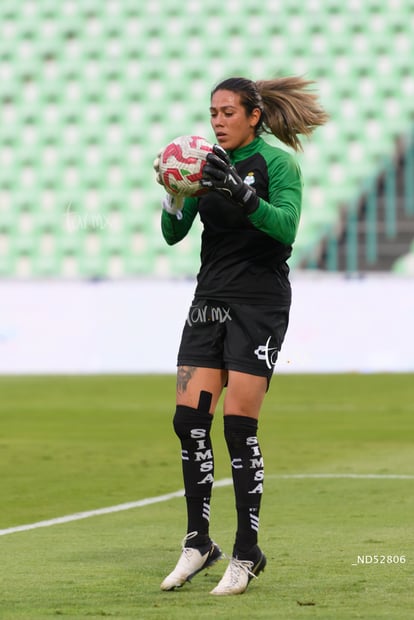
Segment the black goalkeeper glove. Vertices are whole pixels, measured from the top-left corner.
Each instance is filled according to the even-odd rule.
[[[202,187],[215,190],[221,193],[244,208],[247,214],[253,213],[259,205],[259,199],[255,191],[244,182],[238,174],[235,168],[231,163],[226,151],[220,146],[216,144],[213,147],[213,152],[208,154],[206,159],[200,183]]]

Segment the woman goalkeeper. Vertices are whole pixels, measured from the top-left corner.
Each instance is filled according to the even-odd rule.
[[[271,146],[260,135],[264,133],[272,134],[293,150],[301,150],[300,135],[308,136],[328,118],[309,86],[313,83],[298,77],[287,77],[255,82],[248,79],[236,77],[221,82],[212,90],[210,109],[211,123],[217,142],[204,165],[202,184],[208,191],[202,197],[179,200],[169,195],[164,198],[161,227],[164,238],[169,245],[182,241],[198,213],[203,225],[200,268],[194,297],[183,331],[178,356],[176,407],[173,424],[182,447],[182,464],[187,512],[187,531],[177,565],[161,584],[161,590],[171,590],[180,587],[197,573],[216,562],[222,555],[220,548],[210,537],[209,523],[214,464],[210,430],[217,403],[224,388],[224,434],[230,458],[237,514],[237,527],[231,558],[221,580],[211,593],[215,595],[241,594],[265,566],[266,557],[258,545],[259,515],[264,479],[263,459],[257,435],[259,413],[287,330],[291,300],[288,261],[297,232],[301,209],[302,183],[301,172],[294,156],[287,150]],[[160,183],[159,164],[156,159],[154,166]]]

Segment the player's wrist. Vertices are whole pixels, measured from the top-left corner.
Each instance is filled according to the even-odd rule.
[[[179,196],[173,196],[167,193],[164,197],[162,201],[162,206],[163,210],[169,214],[170,216],[174,216],[181,221],[182,217],[182,211],[184,203],[183,197]]]
[[[233,198],[239,205],[243,207],[244,211],[249,215],[257,209],[259,205],[259,198],[256,193],[254,189],[251,188],[244,182],[238,191],[237,195],[233,195]]]

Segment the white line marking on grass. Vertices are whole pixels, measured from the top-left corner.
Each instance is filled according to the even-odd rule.
[[[290,479],[372,479],[409,480],[414,480],[414,475],[385,474],[354,474],[350,473],[346,474],[331,474],[329,473],[325,474],[297,474],[275,475],[271,475],[265,476],[265,478]]]
[[[124,511],[170,500],[175,498],[184,496],[184,490],[182,489],[177,491],[163,495],[152,497],[108,507],[87,511],[50,519],[34,523],[3,529],[0,530],[0,536],[56,525],[84,519],[96,516],[115,513]],[[232,484],[232,479],[227,478],[215,482],[214,487],[223,487]]]
[[[184,490],[182,489],[174,492],[158,496],[98,509],[81,512],[24,525],[3,529],[0,530],[0,536],[42,528],[71,522],[97,516],[119,512],[163,502],[176,498],[184,496]],[[402,480],[414,480],[414,475],[384,474],[331,474],[282,474],[268,475],[267,478],[274,479],[379,479]],[[232,483],[232,478],[227,478],[216,481],[214,485],[215,488],[230,486]]]
[[[180,490],[175,492],[159,496],[121,504],[109,507],[82,512],[42,521],[30,524],[18,526],[0,530],[0,536],[20,532],[71,522],[95,516],[114,513],[123,511],[169,500],[174,498],[183,496],[184,490]]]

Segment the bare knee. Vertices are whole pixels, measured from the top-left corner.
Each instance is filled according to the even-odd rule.
[[[201,409],[210,413],[214,413],[219,398],[226,380],[226,371],[219,369],[214,369],[189,366],[179,366],[177,372],[177,388],[176,399],[177,405],[183,405],[197,409]]]
[[[267,378],[234,371],[230,371],[227,391],[224,403],[224,415],[239,415],[258,419],[262,403],[266,393],[267,387]]]

